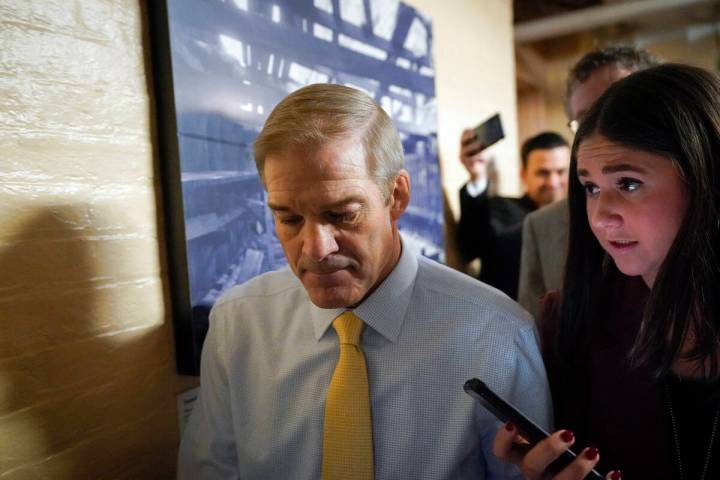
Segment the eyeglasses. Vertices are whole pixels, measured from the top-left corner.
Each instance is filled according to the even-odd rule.
[[[581,111],[577,113],[577,117],[568,121],[567,126],[574,136],[576,134],[582,121],[583,121],[586,115],[587,111]]]
[[[567,124],[567,126],[572,133],[576,134],[580,124],[580,120],[578,119],[572,119],[574,120],[570,120]]]

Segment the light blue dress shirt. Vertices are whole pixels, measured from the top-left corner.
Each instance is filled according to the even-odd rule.
[[[353,312],[366,323],[361,342],[366,357],[371,394],[376,479],[475,479],[521,478],[517,470],[492,456],[492,442],[500,422],[462,390],[465,380],[476,376],[546,429],[551,423],[551,401],[532,318],[504,294],[469,277],[429,260],[404,251],[397,266],[379,287]],[[260,276],[226,293],[213,308],[202,357],[201,391],[180,446],[179,479],[277,479],[320,480],[321,470],[324,408],[326,391],[339,354],[338,338],[330,323],[343,309],[321,309],[312,304],[303,286],[288,268]]]

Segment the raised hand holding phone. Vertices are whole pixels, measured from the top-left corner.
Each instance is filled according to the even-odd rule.
[[[476,181],[486,177],[487,157],[483,154],[483,150],[505,137],[499,113],[494,115],[474,128],[464,130],[461,136],[460,149],[460,159],[470,175],[472,181]]]

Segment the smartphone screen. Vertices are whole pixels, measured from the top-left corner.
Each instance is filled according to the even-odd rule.
[[[511,404],[499,396],[494,392],[483,382],[476,377],[465,382],[464,389],[468,394],[477,400],[488,410],[504,423],[509,421],[516,425],[521,434],[533,445],[548,437],[549,433],[536,424]],[[560,465],[565,465],[574,459],[576,455],[572,450],[568,449],[563,454],[556,462]],[[603,476],[600,473],[593,469],[585,479],[598,480],[603,480]]]

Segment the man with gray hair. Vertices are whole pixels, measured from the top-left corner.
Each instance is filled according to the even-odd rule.
[[[538,319],[541,308],[541,300],[547,292],[560,289],[563,276],[568,242],[568,205],[566,200],[561,200],[535,211],[526,216],[523,226],[518,293],[518,302]],[[574,135],[583,116],[610,85],[636,71],[645,69],[658,64],[659,60],[647,51],[627,46],[611,46],[585,54],[570,70],[566,84],[565,110],[569,120],[568,126]]]
[[[329,83],[304,87],[285,98],[270,115],[255,144],[255,158],[275,221],[276,231],[289,266],[260,276],[223,294],[212,310],[201,362],[201,390],[179,450],[179,479],[394,479],[398,478],[449,479],[518,478],[520,473],[497,459],[490,453],[498,420],[461,391],[465,380],[477,376],[543,426],[550,425],[550,398],[531,318],[513,302],[471,278],[406,250],[396,224],[410,201],[409,177],[403,166],[402,144],[390,118],[369,96],[355,89]]]

